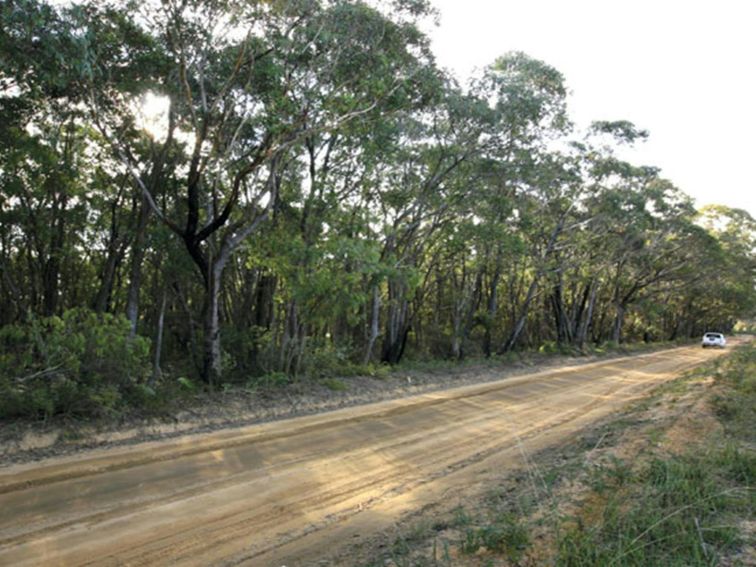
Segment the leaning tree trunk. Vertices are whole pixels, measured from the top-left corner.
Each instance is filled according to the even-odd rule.
[[[539,282],[545,271],[545,267],[541,266],[537,271],[529,287],[526,298],[515,324],[502,350],[504,353],[509,352],[514,348],[524,329],[530,306],[534,298]],[[541,258],[542,262],[549,258],[554,251],[557,240],[562,232],[568,210],[562,214],[552,232],[545,250]]]
[[[597,296],[598,286],[594,280],[589,284],[590,292],[587,308],[585,314],[579,319],[579,323],[575,335],[575,345],[582,349],[587,339],[588,331],[592,324],[593,317]]]
[[[380,292],[379,285],[375,284],[372,289],[371,310],[370,332],[364,354],[363,359],[363,364],[367,365],[370,361],[372,357],[372,352],[376,341],[379,335],[380,303]]]
[[[529,287],[525,301],[521,309],[515,324],[502,350],[504,353],[509,352],[514,348],[524,329],[527,319],[530,306],[535,296],[538,285],[537,275],[531,283]]]
[[[150,380],[150,384],[153,385],[162,377],[161,362],[162,347],[164,330],[164,323],[167,300],[167,288],[163,288],[161,303],[157,325],[157,333],[155,343],[155,349],[152,375]]]

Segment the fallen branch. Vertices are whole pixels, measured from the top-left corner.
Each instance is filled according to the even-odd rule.
[[[15,380],[18,383],[24,383],[28,381],[33,379],[42,377],[47,375],[56,373],[63,365],[58,365],[53,367],[42,370],[26,376],[20,377],[16,377]]]

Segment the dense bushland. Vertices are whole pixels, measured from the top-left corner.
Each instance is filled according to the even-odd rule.
[[[566,113],[564,77],[554,68],[519,52],[504,55],[464,86],[438,69],[418,23],[430,14],[425,2],[400,0],[375,7],[359,1],[333,0],[151,3],[79,1],[63,6],[39,0],[11,0],[0,7],[0,324],[4,415],[85,412],[89,399],[106,410],[185,377],[212,386],[264,376],[305,376],[357,372],[404,360],[490,356],[518,349],[578,350],[588,344],[673,340],[712,330],[729,331],[737,320],[753,315],[756,222],[744,211],[715,206],[696,212],[689,198],[652,166],[629,164],[616,156],[616,147],[642,141],[648,134],[625,121],[597,122],[585,130],[574,127]]]
[[[131,407],[166,409],[168,393],[165,385],[156,385],[151,377],[150,344],[145,338],[130,335],[129,321],[124,317],[107,314],[96,314],[86,309],[72,309],[64,312],[61,317],[32,317],[24,324],[5,325],[0,331],[0,417],[31,417],[48,418],[59,414],[71,417],[112,417]],[[171,395],[181,390],[179,382]]]

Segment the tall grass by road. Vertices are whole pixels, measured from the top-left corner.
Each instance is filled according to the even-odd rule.
[[[711,369],[717,391],[710,404],[723,429],[714,431],[680,454],[662,455],[653,453],[636,465],[620,462],[595,477],[594,494],[599,496],[595,510],[582,510],[580,515],[567,521],[569,527],[559,536],[557,564],[567,566],[714,566],[741,545],[754,544],[743,540],[754,534],[741,534],[747,521],[753,519],[756,500],[756,461],[754,419],[756,404],[756,348],[749,346],[737,351]]]

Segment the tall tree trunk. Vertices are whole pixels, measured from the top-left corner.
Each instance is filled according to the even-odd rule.
[[[493,348],[492,329],[498,308],[498,287],[501,274],[501,269],[497,260],[497,264],[493,274],[489,285],[489,289],[487,307],[487,314],[485,326],[484,342],[483,347],[484,353],[487,359],[491,356]]]
[[[130,333],[132,337],[136,334],[139,314],[139,307],[142,273],[142,264],[144,259],[147,227],[150,214],[150,207],[144,195],[141,198],[138,220],[132,245],[129,286],[127,293],[126,316],[130,323]]]
[[[465,357],[464,349],[465,343],[469,338],[475,323],[475,315],[479,308],[482,298],[483,279],[485,268],[481,266],[476,275],[474,282],[473,288],[469,294],[465,294],[465,301],[461,310],[460,308],[461,320],[461,328],[459,334],[460,339],[458,350],[455,357],[458,361]]]
[[[111,249],[109,250],[101,271],[100,278],[100,284],[93,303],[93,310],[98,313],[103,313],[110,310],[116,271],[122,258],[122,249]]]
[[[300,351],[301,325],[299,319],[298,307],[296,300],[292,299],[288,302],[284,324],[284,334],[281,343],[279,366],[280,371],[289,374],[294,374],[296,370],[298,356]]]
[[[535,296],[538,285],[537,274],[530,285],[524,302],[522,306],[514,326],[502,350],[504,353],[509,352],[514,348],[524,329],[527,319],[530,306]]]
[[[23,320],[26,316],[28,307],[25,300],[20,290],[13,277],[13,274],[5,258],[0,257],[0,275],[2,275],[2,287],[6,288],[11,299],[10,304],[14,307],[4,307],[0,315],[0,326],[10,323],[16,320]]]
[[[573,306],[570,324],[571,332],[573,339],[573,344],[578,345],[579,343],[577,336],[583,320],[587,305],[593,285],[593,281],[591,279],[580,294],[578,294],[580,298]]]
[[[68,198],[64,193],[59,200],[55,200],[53,206],[53,224],[48,259],[44,262],[42,271],[43,287],[43,316],[53,316],[58,310],[60,287],[60,274],[64,251],[66,230],[65,216]]]
[[[187,300],[178,282],[174,282],[173,287],[175,294],[179,301],[179,304],[187,319],[187,326],[189,333],[189,343],[190,355],[194,366],[197,372],[201,373],[202,368],[198,358],[199,352],[199,347],[196,330],[199,326],[196,322],[194,316]]]
[[[275,313],[275,296],[277,285],[277,278],[273,275],[263,274],[258,280],[256,288],[254,310],[254,317],[253,319],[255,326],[266,329],[270,329],[273,324]]]
[[[110,203],[110,227],[106,251],[106,257],[100,270],[100,284],[93,302],[93,310],[99,314],[110,310],[112,296],[116,273],[126,251],[127,241],[121,233],[118,218],[118,212],[127,181],[125,177],[115,197]]]
[[[626,311],[626,306],[618,302],[615,306],[615,317],[613,325],[612,334],[612,339],[615,343],[619,344],[621,340],[621,334],[625,315]]]
[[[225,263],[221,257],[210,263],[205,296],[203,333],[203,377],[207,384],[212,387],[218,384],[222,375],[221,341],[220,332],[220,305],[222,276]]]
[[[592,280],[589,285],[590,293],[586,310],[585,315],[580,317],[575,336],[575,345],[582,349],[587,339],[588,331],[592,323],[598,291],[598,285],[596,281]]]
[[[409,332],[409,324],[408,319],[409,305],[405,296],[406,292],[405,288],[406,286],[400,283],[389,281],[389,306],[386,325],[386,331],[382,356],[382,361],[391,364],[397,364],[402,358]]]
[[[551,304],[553,311],[556,330],[557,342],[560,344],[569,344],[572,340],[572,332],[570,326],[570,322],[566,312],[562,290],[561,276],[560,279],[554,286],[551,297]]]
[[[451,356],[455,360],[461,360],[463,355],[462,350],[462,315],[460,306],[455,306],[452,324]]]
[[[152,375],[150,380],[150,384],[153,385],[162,377],[161,364],[161,358],[163,339],[165,313],[167,301],[167,288],[164,288],[163,291],[157,325],[157,332],[155,342],[155,349]]]
[[[468,300],[467,288],[467,273],[463,257],[462,266],[462,273],[460,277],[456,274],[456,270],[453,266],[451,270],[452,277],[450,278],[452,289],[451,299],[452,317],[451,323],[452,327],[451,348],[451,355],[454,360],[460,360],[462,357],[462,344],[463,320],[466,304]]]

